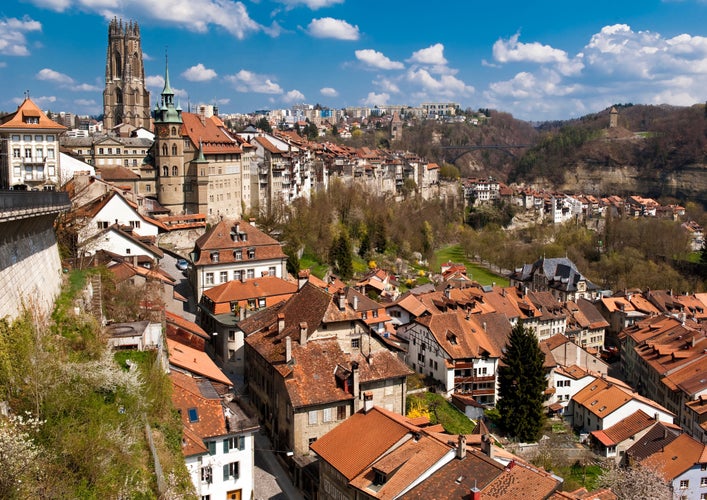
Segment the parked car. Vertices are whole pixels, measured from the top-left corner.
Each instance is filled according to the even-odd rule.
[[[180,270],[184,271],[188,268],[188,264],[187,260],[183,259],[178,259],[176,263],[176,267]]]

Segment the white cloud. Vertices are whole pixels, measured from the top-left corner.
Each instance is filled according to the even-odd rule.
[[[153,20],[170,23],[181,28],[206,34],[211,27],[219,27],[240,40],[251,34],[265,29],[251,18],[244,4],[240,1],[214,0],[171,0],[167,9],[164,0],[27,0],[39,6],[61,12],[73,10],[95,13],[109,20],[114,17],[131,18],[143,20]]]
[[[496,61],[501,63],[514,62],[530,62],[542,64],[553,63],[564,63],[568,61],[568,57],[566,52],[562,50],[554,48],[548,45],[543,45],[537,42],[529,43],[522,43],[518,41],[519,37],[518,32],[507,40],[500,39],[495,42],[493,46],[493,55]]]
[[[152,61],[153,59],[149,54],[143,51],[143,61]]]
[[[0,19],[0,54],[14,56],[26,56],[30,54],[27,44],[26,34],[32,32],[41,31],[42,27],[40,23],[26,16],[23,19],[11,18]]]
[[[320,8],[329,7],[334,5],[343,3],[345,0],[278,0],[289,8],[293,8],[298,6],[303,5],[313,10],[316,10]]]
[[[252,92],[270,94],[282,94],[283,92],[282,88],[270,78],[264,75],[257,74],[247,70],[242,70],[237,73],[238,74],[226,76],[226,80],[234,84],[235,89],[239,92]]]
[[[165,81],[163,76],[159,75],[154,75],[145,77],[145,83],[148,88],[153,89],[158,89],[161,91],[164,87]]]
[[[313,19],[308,26],[307,30],[310,35],[317,38],[332,38],[342,40],[358,40],[360,36],[358,26],[353,26],[345,21],[336,19],[329,17],[324,18]]]
[[[202,63],[198,63],[198,64],[189,68],[182,73],[182,76],[187,80],[193,82],[202,82],[211,80],[217,76],[217,73],[212,69],[206,68]]]
[[[458,98],[473,94],[475,90],[472,86],[467,85],[461,80],[452,75],[442,75],[439,79],[435,79],[427,69],[411,69],[407,74],[408,81],[421,87],[425,93],[440,97],[451,98]]]
[[[48,68],[44,68],[37,73],[36,78],[40,80],[47,81],[52,81],[57,83],[61,85],[70,85],[74,83],[73,79],[67,75],[53,70]]]
[[[375,86],[384,91],[388,93],[399,93],[400,89],[397,83],[389,79],[384,78],[373,82]]]
[[[44,68],[36,74],[36,79],[43,81],[48,81],[56,83],[61,87],[74,91],[85,91],[87,92],[100,91],[104,88],[98,86],[85,83],[76,83],[74,79],[67,75],[48,68]]]
[[[53,103],[57,101],[56,96],[31,96],[32,101],[36,104],[41,108],[46,108]],[[24,101],[24,98],[13,98],[11,101],[18,105]]]
[[[97,107],[98,103],[94,100],[90,99],[77,99],[73,102],[77,105],[83,107]]]
[[[377,94],[373,92],[369,92],[366,98],[362,100],[362,104],[366,106],[382,106],[386,105],[390,99],[390,95],[386,93]]]
[[[325,87],[320,89],[320,94],[324,96],[331,97],[337,97],[339,94],[337,90],[333,88],[329,87]]]
[[[356,58],[367,65],[380,69],[389,70],[403,69],[404,65],[403,63],[391,60],[382,53],[371,49],[363,49],[361,50],[356,50],[355,53]]]
[[[305,100],[305,96],[299,91],[294,89],[289,91],[283,95],[282,100],[287,103],[291,103],[302,102]]]
[[[443,66],[448,63],[443,54],[444,50],[444,44],[438,43],[428,47],[414,52],[409,60],[410,62],[425,65]]]

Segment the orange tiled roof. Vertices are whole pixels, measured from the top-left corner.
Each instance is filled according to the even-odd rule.
[[[621,420],[612,426],[602,431],[594,431],[591,434],[598,438],[605,446],[612,446],[620,443],[628,439],[642,431],[654,425],[657,421],[653,418],[641,410],[636,411],[636,412]]]
[[[279,242],[245,221],[233,221],[223,220],[196,240],[195,245],[196,258],[193,265],[208,265],[216,263],[211,260],[211,252],[219,252],[218,263],[242,262],[276,259],[287,259]],[[247,250],[252,247],[255,251],[255,257],[249,260]],[[239,234],[244,235],[246,239],[234,237],[236,226]],[[234,250],[241,250],[241,259],[237,261]]]
[[[500,357],[500,351],[494,343],[490,341],[483,328],[474,316],[467,317],[465,312],[457,310],[452,312],[436,314],[419,318],[415,321],[427,327],[434,336],[440,346],[454,359],[478,358],[483,356]]]
[[[18,107],[15,112],[0,118],[0,129],[23,129],[32,130],[49,129],[61,133],[68,128],[48,118],[34,102],[30,98],[26,98]],[[24,121],[26,117],[38,118],[38,123],[31,124]]]
[[[645,459],[641,463],[656,470],[666,481],[672,481],[695,465],[707,463],[704,459],[705,449],[705,445],[697,441],[686,434],[681,434],[671,442],[663,447],[661,451],[658,451]]]
[[[286,295],[295,293],[298,288],[297,283],[292,282],[273,276],[263,276],[263,277],[247,280],[243,282],[236,280],[229,281],[205,291],[203,294],[215,303],[222,303],[248,299],[258,297],[270,297],[280,295]]]
[[[170,364],[188,371],[196,375],[199,375],[231,387],[233,384],[206,353],[167,338],[166,340],[168,349]]]
[[[187,135],[196,149],[202,144],[204,154],[218,154],[233,153],[240,154],[242,151],[237,141],[229,135],[218,117],[203,118],[197,114],[182,112],[183,124],[181,130],[182,135]]]

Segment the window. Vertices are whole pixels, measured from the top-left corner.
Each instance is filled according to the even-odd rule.
[[[270,268],[269,266],[269,270],[268,272],[270,276],[276,276],[276,268],[275,266],[271,266]]]
[[[135,229],[135,228],[139,229],[140,227],[140,221],[138,220],[136,221],[130,221],[130,226]]]
[[[212,483],[213,479],[212,472],[212,468],[209,466],[205,466],[201,468],[201,481],[204,482],[208,483]]]
[[[337,409],[337,420],[344,420],[346,417],[346,407],[344,406],[338,406]]]
[[[30,142],[32,139],[31,135],[25,135],[24,134],[23,139],[25,142]]]
[[[30,159],[31,159],[31,152],[32,154],[31,148],[25,148],[25,158]]]
[[[258,301],[258,306],[259,308],[263,308],[266,307],[266,299],[264,298],[259,298]]]
[[[360,347],[360,338],[352,338],[351,341],[351,345],[352,349],[359,349]]]
[[[20,148],[13,148],[13,158],[20,158],[21,156],[21,152]]]
[[[178,170],[177,166],[173,166],[172,169],[172,176],[177,176],[178,174]]]
[[[113,154],[113,149],[111,148],[107,148],[107,151],[109,155]]]
[[[255,249],[253,248],[249,248],[248,251],[248,258],[250,259],[254,259],[255,257]]]
[[[316,425],[318,422],[317,413],[316,409],[308,412],[308,424],[311,425]]]
[[[172,147],[172,155],[175,156],[179,153],[177,153],[177,148],[176,144],[173,144]]]
[[[707,486],[707,477],[702,477],[700,481],[700,486],[703,487]]]
[[[689,480],[680,480],[680,489],[687,489],[689,486]]]
[[[210,495],[206,494],[208,495],[202,495],[200,496],[200,500],[211,500]]]
[[[235,330],[229,330],[228,335],[228,341],[231,342],[235,342]]]
[[[39,147],[38,147],[36,148],[35,149],[35,157],[38,159],[42,159],[44,155],[43,152],[43,148]]]
[[[254,277],[254,269],[248,269],[247,272],[247,278],[249,279],[253,279]]]
[[[189,408],[188,410],[188,414],[189,422],[195,422],[199,421],[198,413],[197,408]]]
[[[118,154],[118,156],[121,152],[120,148],[116,148],[116,154]]]
[[[207,444],[209,452],[209,455],[213,455],[212,456],[216,454],[216,442],[214,441],[209,441]]]
[[[234,253],[234,258],[237,260],[242,260],[242,250],[235,250]]]
[[[325,408],[323,411],[323,422],[330,422],[333,420],[332,415],[332,409],[330,408]]]
[[[12,141],[18,142],[19,140],[20,142],[20,135],[12,135]]]
[[[223,452],[227,454],[232,450],[238,449],[239,450],[245,450],[245,436],[236,436],[234,437],[228,438],[223,441]]]
[[[163,175],[164,177],[168,177],[169,175],[169,168],[167,166],[163,166]]]
[[[221,271],[220,274],[220,282],[222,283],[226,283],[224,282],[228,281],[228,271]]]
[[[215,251],[210,253],[210,258],[212,262],[219,262],[219,252],[217,251]]]
[[[104,148],[99,148],[98,153],[101,155],[105,154],[104,153]]]
[[[223,481],[227,481],[231,479],[238,479],[239,475],[239,462],[232,462],[223,466]]]
[[[206,284],[211,285],[215,284],[214,283],[214,273],[212,272],[208,272],[205,276],[205,280]]]
[[[47,135],[46,137],[46,141],[49,142],[53,142],[55,140],[53,135]]]

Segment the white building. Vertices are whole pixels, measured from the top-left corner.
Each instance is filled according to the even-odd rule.
[[[49,119],[29,98],[25,99],[15,112],[0,118],[0,189],[6,189],[24,185],[29,189],[43,189],[50,186],[52,189],[58,187],[60,180],[59,137],[67,128]]]

